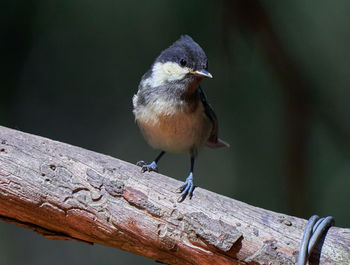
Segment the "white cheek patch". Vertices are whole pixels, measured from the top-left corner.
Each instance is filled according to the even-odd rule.
[[[163,99],[162,97],[158,97],[157,100],[146,106],[138,105],[138,95],[134,95],[133,100],[134,110],[133,110],[136,120],[140,121],[154,124],[158,122],[158,117],[161,115],[173,115],[179,107],[179,103],[181,106],[181,101],[175,100]],[[159,63],[154,64],[152,70],[152,75],[148,78],[142,81],[142,86],[146,86],[157,87],[163,85],[165,85],[170,82],[183,79],[191,70],[190,68],[186,67],[182,67],[178,64],[173,62],[169,62],[163,63],[157,62]]]
[[[191,69],[187,67],[182,67],[178,64],[174,62],[169,62],[163,63],[159,62],[155,64],[154,65],[152,69],[152,75],[144,81],[144,85],[149,85],[154,87],[166,84],[168,82],[179,80],[183,79],[190,71]]]

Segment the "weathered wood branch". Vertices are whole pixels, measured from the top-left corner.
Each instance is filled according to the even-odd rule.
[[[55,141],[6,128],[0,126],[0,219],[30,228],[51,239],[76,240],[89,243],[97,243],[122,249],[168,264],[294,264],[305,224],[305,220],[265,210],[198,188],[195,191],[194,197],[181,203],[176,202],[178,194],[173,192],[181,183],[171,178],[155,173],[140,173],[140,168],[126,162],[104,155]],[[331,227],[323,242],[321,254],[313,254],[314,265],[320,260],[320,264],[350,264],[350,229]]]

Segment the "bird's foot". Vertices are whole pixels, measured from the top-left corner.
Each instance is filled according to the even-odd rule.
[[[181,193],[177,201],[180,202],[184,201],[188,196],[190,200],[191,199],[193,195],[193,192],[195,187],[193,183],[193,174],[191,171],[190,173],[186,180],[182,186],[178,188],[177,192],[180,193]]]
[[[143,172],[147,171],[149,172],[153,171],[158,172],[158,168],[156,163],[155,161],[151,162],[153,163],[147,164],[143,161],[138,161],[136,164],[136,165],[141,167],[141,171]]]

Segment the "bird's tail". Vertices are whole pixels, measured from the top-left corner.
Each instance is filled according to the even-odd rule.
[[[219,138],[218,137],[216,142],[215,142],[208,140],[206,144],[206,146],[207,146],[214,149],[218,148],[229,147],[230,147],[230,144]]]

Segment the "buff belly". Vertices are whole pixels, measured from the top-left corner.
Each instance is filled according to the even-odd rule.
[[[194,112],[188,113],[180,111],[173,114],[161,115],[157,115],[157,119],[151,122],[140,119],[136,119],[139,126],[148,144],[155,148],[163,150],[172,153],[189,153],[192,155],[196,155],[197,151],[206,143],[211,131],[211,124],[202,107],[203,106],[197,108]]]

